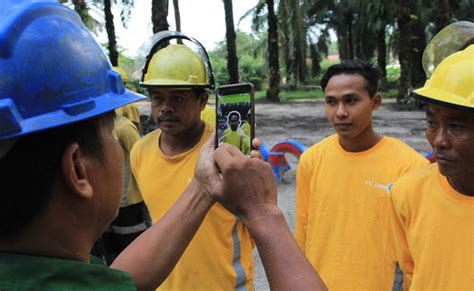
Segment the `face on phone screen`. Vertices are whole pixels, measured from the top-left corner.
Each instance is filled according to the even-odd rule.
[[[217,97],[217,144],[226,143],[231,144],[238,148],[243,154],[250,154],[251,149],[252,129],[252,111],[251,92],[224,94],[227,92],[218,90]]]

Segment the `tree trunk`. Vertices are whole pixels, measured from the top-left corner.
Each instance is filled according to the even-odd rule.
[[[386,84],[387,82],[386,57],[387,53],[387,48],[385,40],[385,25],[382,25],[378,31],[377,32],[377,60],[378,68],[380,69],[381,73],[381,85],[383,88]]]
[[[411,63],[411,43],[410,20],[410,10],[407,5],[406,0],[397,0],[397,21],[399,33],[399,39],[398,43],[400,70],[400,81],[399,90],[397,98],[397,103],[407,103],[408,91],[411,87],[411,73],[410,69]]]
[[[296,74],[295,78],[293,80],[294,82],[292,87],[297,88],[300,81],[303,82],[305,81],[307,73],[306,73],[305,50],[305,36],[303,32],[304,30],[304,24],[302,20],[301,9],[299,0],[290,0],[292,13],[291,22],[291,27],[293,38],[293,57],[292,55],[294,69]]]
[[[169,4],[168,0],[152,0],[152,11],[151,15],[153,28],[153,33],[158,33],[156,32],[167,30],[169,29],[169,25],[167,21],[168,12],[168,8]]]
[[[312,77],[316,77],[321,71],[321,69],[320,65],[321,59],[318,53],[316,46],[316,44],[312,43],[310,45],[311,63],[312,61],[311,69],[311,73]]]
[[[424,83],[426,79],[424,70],[422,64],[422,58],[424,50],[426,46],[426,38],[424,28],[425,26],[420,17],[418,17],[413,23],[411,27],[412,29],[411,33],[412,37],[411,54],[411,83],[414,88],[421,87]],[[417,16],[416,12],[416,10],[411,13]]]
[[[105,24],[108,38],[108,45],[109,55],[110,61],[113,66],[118,66],[118,53],[117,49],[116,40],[115,30],[113,16],[111,8],[111,0],[104,0],[104,2]]]
[[[182,32],[181,31],[180,12],[179,7],[179,0],[173,0],[174,13],[176,25],[176,31]]]
[[[227,67],[229,75],[229,83],[238,83],[239,81],[238,63],[238,59],[236,51],[236,36],[234,27],[233,14],[232,0],[224,0],[225,17],[226,27],[226,39],[228,59],[227,60]]]
[[[353,55],[351,52],[351,45],[349,39],[350,39],[349,34],[349,32],[346,27],[339,27],[336,29],[337,39],[338,49],[340,60],[346,60],[353,59]]]
[[[438,32],[450,23],[450,20],[452,16],[452,9],[449,0],[438,0],[436,4],[435,2],[436,8],[437,9],[433,9],[434,17],[434,21],[436,32],[437,33]]]
[[[283,55],[283,61],[286,75],[283,82],[285,86],[288,85],[290,77],[291,69],[291,57],[292,45],[289,28],[290,26],[290,21],[289,5],[287,0],[280,0],[278,7],[279,32],[282,37],[281,43],[282,47]]]
[[[280,81],[279,66],[279,58],[278,35],[278,21],[274,9],[274,0],[267,0],[268,18],[268,56],[270,77],[269,80],[269,87],[266,94],[266,98],[271,101],[278,102],[280,101],[279,96],[279,85]]]

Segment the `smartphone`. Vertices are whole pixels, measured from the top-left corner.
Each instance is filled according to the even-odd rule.
[[[251,142],[255,135],[254,101],[255,102],[253,83],[239,83],[234,84],[219,86],[216,91],[216,147],[221,143],[228,143],[233,145],[239,149],[244,154],[249,155],[252,148]]]

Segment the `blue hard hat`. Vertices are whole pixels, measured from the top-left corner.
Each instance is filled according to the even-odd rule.
[[[25,1],[11,0],[2,0],[2,10],[0,14],[0,139],[10,138],[87,119],[115,109],[129,103],[145,99],[142,95],[125,90],[120,74],[114,70],[100,46],[81,21],[77,13],[62,4],[49,1],[29,0]]]

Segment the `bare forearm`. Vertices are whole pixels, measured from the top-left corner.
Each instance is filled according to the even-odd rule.
[[[123,270],[131,275],[139,290],[147,290],[154,289],[162,283],[173,269],[176,264],[195,234],[208,211],[214,203],[193,180],[185,191],[169,211],[156,223],[148,230],[136,239],[127,249],[123,251],[113,263],[111,267],[117,269]]]
[[[272,290],[327,290],[324,284],[317,273],[301,251],[295,241],[280,209],[273,205],[259,210],[259,216],[253,218],[248,221],[244,220],[256,243],[261,258]]]

